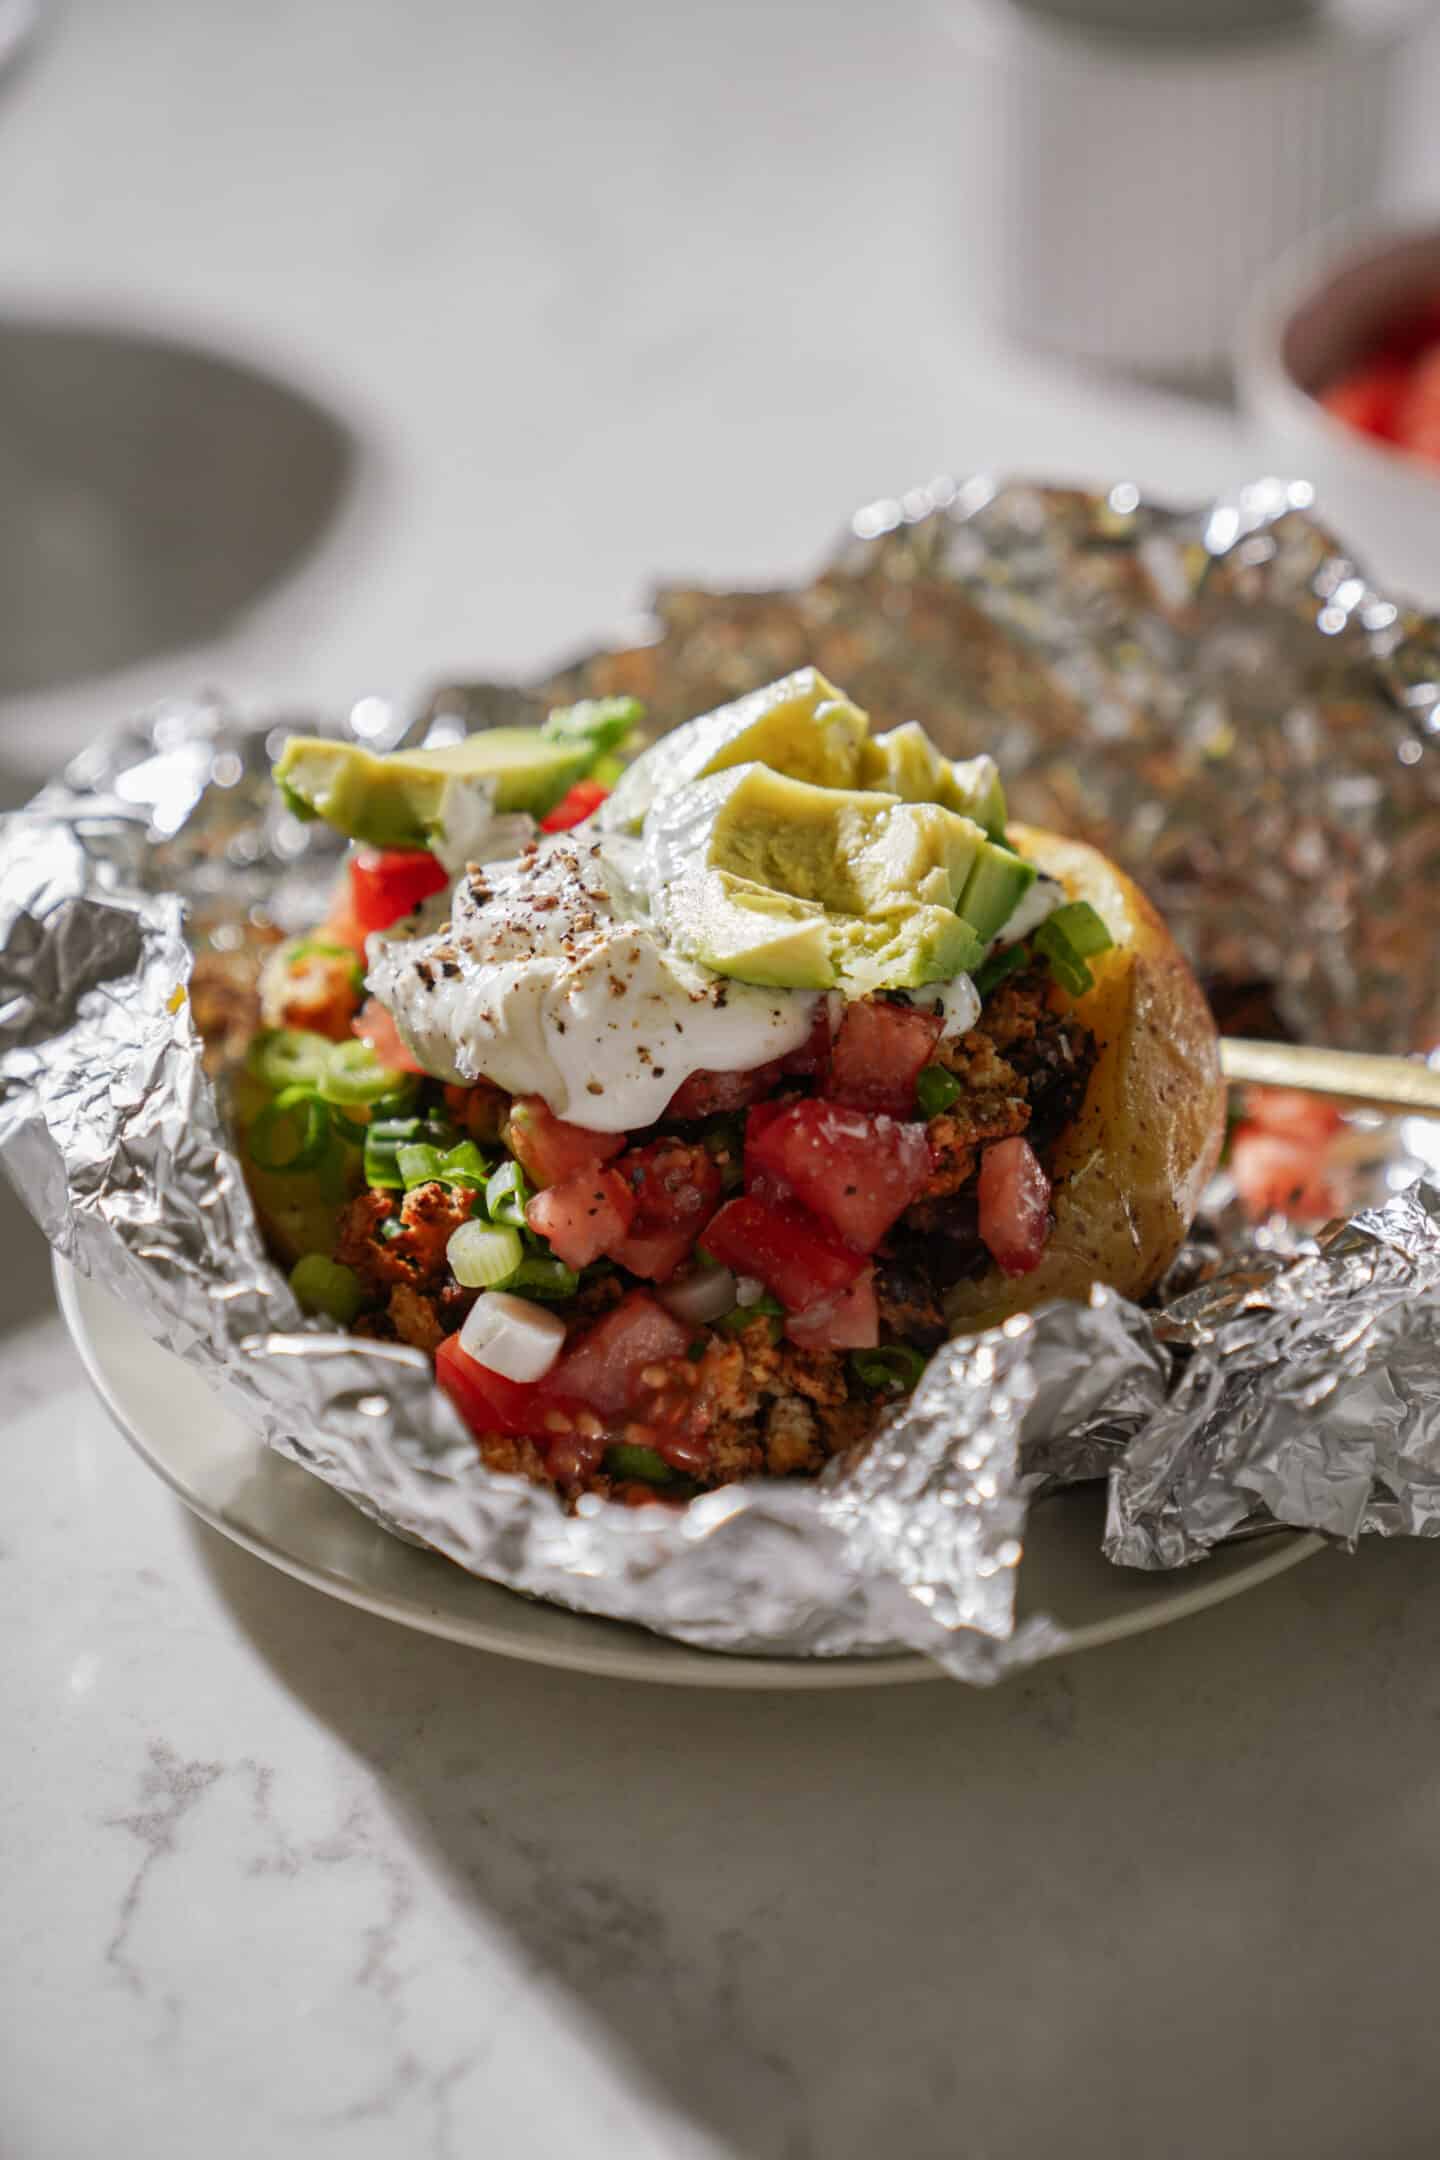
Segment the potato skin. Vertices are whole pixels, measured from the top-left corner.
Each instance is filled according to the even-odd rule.
[[[1217,1030],[1204,996],[1158,913],[1135,884],[1093,847],[1038,829],[1012,824],[1008,837],[1020,853],[1061,882],[1069,898],[1089,900],[1106,922],[1116,945],[1091,963],[1096,981],[1084,997],[1063,999],[1094,1034],[1099,1051],[1083,1104],[1053,1153],[1053,1232],[1042,1263],[1028,1275],[1009,1281],[996,1269],[955,1289],[946,1300],[946,1315],[957,1332],[969,1332],[1056,1298],[1085,1299],[1097,1280],[1134,1299],[1153,1287],[1181,1246],[1223,1144],[1227,1093],[1219,1069]]]

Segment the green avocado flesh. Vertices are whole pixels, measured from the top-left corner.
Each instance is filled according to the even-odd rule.
[[[537,729],[509,727],[484,731],[442,747],[378,755],[354,744],[313,737],[290,737],[274,770],[275,779],[297,816],[323,819],[354,840],[384,848],[418,848],[443,835],[443,797],[453,782],[485,782],[493,789],[496,812],[526,811],[542,817],[594,761],[590,742],[548,739]]]

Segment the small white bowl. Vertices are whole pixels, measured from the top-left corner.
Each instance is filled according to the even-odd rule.
[[[1271,470],[1314,486],[1317,514],[1355,554],[1358,566],[1373,582],[1433,607],[1440,604],[1440,467],[1361,433],[1327,412],[1316,395],[1354,362],[1365,358],[1406,306],[1440,301],[1440,226],[1383,233],[1331,232],[1287,260],[1262,289],[1246,315],[1236,353],[1237,385],[1259,449]]]

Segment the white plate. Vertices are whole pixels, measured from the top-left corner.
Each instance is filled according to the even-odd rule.
[[[688,1648],[629,1626],[530,1601],[387,1535],[314,1476],[269,1451],[215,1396],[192,1368],[143,1336],[119,1302],[57,1260],[55,1271],[60,1308],[92,1382],[119,1429],[149,1466],[209,1525],[277,1567],[331,1595],[416,1629],[498,1654],[615,1677],[733,1688],[835,1688],[936,1679],[939,1670],[919,1656],[829,1660],[739,1658]],[[1057,1496],[1032,1512],[1022,1583],[1022,1608],[1045,1609],[1073,1631],[1074,1648],[1089,1648],[1153,1629],[1238,1595],[1323,1548],[1317,1537],[1286,1531],[1223,1551],[1199,1568],[1168,1576],[1145,1575],[1110,1567],[1099,1551],[1104,1492],[1090,1487]]]

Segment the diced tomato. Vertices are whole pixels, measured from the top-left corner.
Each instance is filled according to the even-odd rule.
[[[1394,440],[1400,407],[1407,388],[1409,369],[1405,362],[1393,359],[1377,359],[1352,368],[1321,392],[1320,403],[1333,415],[1355,429],[1381,439]]]
[[[629,1182],[616,1170],[596,1165],[537,1193],[525,1209],[528,1227],[547,1239],[558,1258],[571,1269],[580,1270],[617,1246],[623,1239],[637,1208]]]
[[[694,1120],[733,1111],[759,1101],[774,1087],[782,1076],[779,1061],[771,1062],[744,1072],[697,1071],[683,1082],[666,1107],[665,1118],[681,1121]]]
[[[1232,1137],[1228,1168],[1249,1213],[1257,1219],[1277,1211],[1297,1221],[1324,1221],[1344,1212],[1344,1196],[1334,1175],[1327,1173],[1321,1150],[1310,1139],[1241,1126]]]
[[[685,1121],[726,1113],[760,1102],[786,1077],[820,1078],[827,1069],[830,1051],[830,1025],[824,1000],[818,1003],[812,1027],[804,1043],[784,1056],[748,1070],[733,1072],[697,1071],[682,1084],[666,1108],[665,1117]]]
[[[625,1153],[614,1167],[634,1199],[634,1214],[625,1234],[605,1247],[608,1255],[637,1275],[656,1281],[666,1281],[689,1255],[719,1205],[722,1181],[718,1166],[705,1148],[670,1139],[664,1139]]]
[[[771,1198],[786,1188],[861,1251],[872,1252],[901,1213],[922,1193],[932,1173],[932,1155],[925,1125],[817,1099],[752,1109],[746,1123],[746,1189]]]
[[[818,1350],[841,1350],[876,1347],[879,1337],[879,1319],[873,1267],[869,1267],[847,1288],[787,1317],[785,1334],[800,1347]]]
[[[831,1057],[827,1094],[838,1102],[903,1118],[914,1115],[916,1078],[932,1054],[943,1024],[937,1014],[912,1007],[860,1000],[847,1006]]]
[[[990,1144],[982,1151],[979,1178],[979,1235],[1003,1274],[1015,1278],[1032,1271],[1042,1259],[1049,1233],[1050,1182],[1028,1141],[1016,1137]]]
[[[353,1023],[354,1034],[369,1044],[380,1064],[399,1072],[420,1073],[424,1070],[414,1058],[401,1038],[391,1013],[377,999],[369,998]]]
[[[864,1270],[865,1260],[824,1225],[796,1204],[774,1204],[748,1194],[729,1202],[711,1221],[704,1234],[705,1249],[717,1260],[741,1273],[757,1277],[792,1311],[798,1311],[846,1287]]]
[[[543,1439],[550,1435],[545,1416],[558,1410],[572,1415],[584,1405],[566,1397],[553,1386],[554,1372],[542,1383],[517,1383],[489,1370],[463,1350],[458,1332],[442,1340],[436,1351],[436,1380],[473,1431]]]
[[[517,1097],[512,1104],[504,1135],[507,1144],[537,1186],[559,1184],[595,1165],[611,1160],[625,1149],[627,1136],[584,1128],[555,1117],[540,1097]]]
[[[423,900],[444,889],[449,880],[445,869],[428,850],[380,850],[363,848],[350,860],[351,907],[356,921],[366,933],[384,930],[414,910]]]
[[[1246,1090],[1244,1126],[1236,1130],[1256,1129],[1321,1148],[1343,1124],[1342,1111],[1333,1100],[1300,1090],[1266,1087],[1252,1087]]]
[[[690,1342],[690,1332],[646,1291],[633,1290],[614,1308],[574,1341],[545,1380],[546,1392],[580,1403],[605,1416],[620,1413],[642,1401],[645,1391],[640,1376],[646,1366],[684,1356]]]
[[[571,829],[585,820],[607,799],[610,790],[600,782],[593,780],[581,780],[573,785],[555,806],[540,822],[540,830],[553,833]]]

